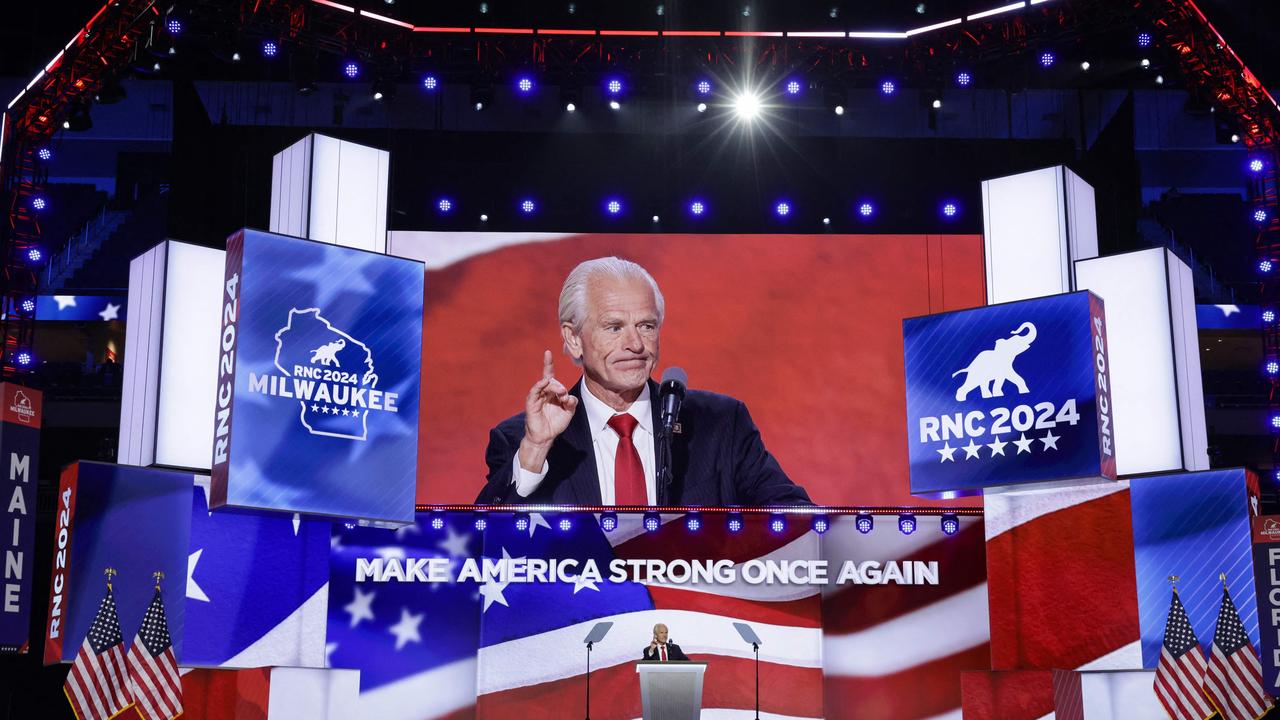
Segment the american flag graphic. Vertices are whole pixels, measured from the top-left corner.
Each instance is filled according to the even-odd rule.
[[[1224,587],[1220,609],[1204,682],[1206,692],[1213,701],[1224,720],[1255,720],[1275,704],[1273,700],[1263,689],[1260,662],[1247,635],[1235,605]]]
[[[573,717],[585,713],[586,633],[599,620],[616,624],[591,653],[592,717],[598,720],[640,718],[642,711],[634,664],[660,621],[691,659],[708,662],[703,697],[706,718],[733,717],[755,706],[753,650],[733,630],[733,621],[748,622],[761,637],[761,718],[893,719],[960,718],[960,672],[990,667],[981,520],[962,517],[960,533],[948,538],[939,531],[936,518],[923,518],[916,534],[902,535],[893,516],[879,516],[871,534],[858,533],[852,517],[832,518],[826,535],[812,533],[807,516],[791,515],[785,533],[769,532],[766,517],[748,517],[740,533],[728,533],[722,515],[704,515],[698,531],[689,531],[683,515],[666,515],[658,532],[644,532],[641,515],[621,515],[615,532],[602,532],[594,514],[531,514],[524,529],[517,529],[510,514],[491,514],[486,531],[475,530],[471,513],[421,514],[416,525],[397,531],[335,527],[328,634],[330,667],[361,668],[360,710],[365,716],[401,720]],[[844,561],[938,561],[940,585],[847,585],[823,594],[819,586],[750,584],[675,586],[669,583],[608,582],[609,560],[722,559],[741,565],[750,559],[826,559],[833,576]],[[607,579],[544,584],[353,582],[357,558],[450,558],[455,574],[465,558],[593,558]]]
[[[79,720],[108,720],[130,706],[132,701],[127,685],[122,635],[110,581],[106,593],[101,603],[92,624],[64,684],[64,692]]]
[[[1207,664],[1199,642],[1190,623],[1178,593],[1174,591],[1168,615],[1162,648],[1154,682],[1155,694],[1173,720],[1204,720],[1215,713],[1204,692],[1203,680]]]
[[[143,621],[127,656],[130,687],[140,715],[146,720],[171,720],[183,713],[182,686],[167,624],[163,602],[159,585],[144,616]]]

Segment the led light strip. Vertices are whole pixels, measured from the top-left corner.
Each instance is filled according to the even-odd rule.
[[[861,507],[855,506],[770,506],[766,507],[682,506],[596,506],[574,505],[507,505],[419,504],[414,507],[419,512],[463,512],[524,513],[559,512],[676,513],[731,514],[773,514],[782,513],[800,515],[855,515],[859,514],[888,515],[912,514],[919,515],[952,515],[981,516],[984,512],[982,508],[970,507],[950,508],[946,507],[894,506]]]

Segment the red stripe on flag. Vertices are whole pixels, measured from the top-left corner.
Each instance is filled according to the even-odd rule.
[[[485,694],[477,699],[478,716],[488,718],[520,718],[524,720],[562,720],[584,714],[585,676],[579,676]],[[761,661],[760,665],[761,711],[799,717],[823,718],[822,697],[823,677],[820,669],[788,666]],[[704,678],[703,706],[745,709],[754,706],[742,702],[744,698],[754,699],[754,694],[743,690],[755,686],[755,660],[711,655],[690,655],[691,659],[708,663]],[[616,666],[594,670],[591,675],[592,705],[599,715],[630,718],[642,716],[638,674],[633,663],[627,662]]]
[[[788,601],[759,601],[734,598],[710,593],[673,588],[649,586],[648,590],[657,609],[675,609],[706,613],[728,617],[741,621],[809,628],[822,628],[822,606],[820,595]]]
[[[857,632],[952,596],[986,581],[987,571],[984,559],[985,543],[983,526],[976,523],[967,527],[955,536],[941,540],[903,558],[883,558],[884,560],[923,561],[936,560],[945,576],[945,585],[846,585],[823,600],[824,630],[827,634],[847,634]],[[838,573],[839,568],[832,568],[831,575]]]
[[[990,664],[990,645],[982,645],[895,673],[877,677],[848,677],[826,676],[824,683],[826,720],[856,720],[862,718],[925,718],[955,710],[961,706],[961,672],[984,669]]]

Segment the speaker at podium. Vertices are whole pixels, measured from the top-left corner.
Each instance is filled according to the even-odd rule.
[[[640,682],[643,716],[643,720],[697,720],[701,717],[703,680],[707,663],[692,661],[637,661],[636,668]]]

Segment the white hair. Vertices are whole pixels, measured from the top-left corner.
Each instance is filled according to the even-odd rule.
[[[664,298],[656,282],[649,272],[637,263],[616,257],[610,256],[585,261],[576,266],[565,279],[559,299],[559,320],[561,324],[569,324],[576,334],[580,334],[586,321],[588,288],[591,281],[598,279],[643,279],[653,292],[657,314],[657,323],[661,326],[665,313]]]

